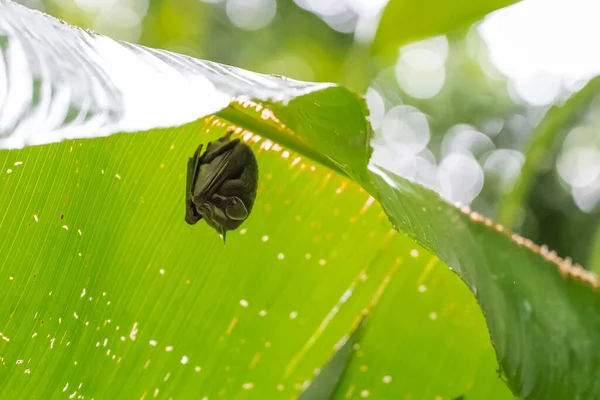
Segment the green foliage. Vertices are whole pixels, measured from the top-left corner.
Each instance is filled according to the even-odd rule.
[[[1,228],[10,239],[0,249],[4,260],[2,288],[10,301],[2,307],[12,318],[3,328],[8,385],[3,385],[3,394],[10,397],[29,379],[27,387],[50,398],[65,384],[86,383],[77,393],[96,396],[128,392],[135,396],[158,389],[172,396],[203,391],[246,397],[274,395],[279,384],[290,394],[297,393],[329,356],[334,344],[344,337],[365,307],[374,309],[364,328],[366,340],[340,383],[340,394],[360,389],[375,393],[455,396],[472,390],[483,394],[496,382],[484,328],[471,300],[447,270],[437,267],[440,278],[434,276],[435,259],[420,260],[421,251],[400,235],[392,234],[377,204],[349,181],[267,142],[254,147],[259,156],[261,187],[252,217],[225,247],[208,227],[185,225],[183,197],[185,162],[202,137],[207,140],[223,134],[213,127],[210,136],[197,135],[216,125],[200,121],[181,129],[59,144],[3,153],[5,167],[13,166],[11,173],[3,175],[2,196],[10,200]],[[389,174],[366,171],[364,118],[348,119],[344,111],[360,105],[347,91],[327,89],[293,101],[288,111],[276,114],[286,126],[295,126],[297,134],[289,139],[291,152],[296,142],[318,152],[335,165],[362,183],[381,203],[394,224],[445,260],[478,296],[503,371],[512,390],[524,398],[564,398],[590,395],[598,390],[585,371],[596,371],[595,341],[598,296],[587,281],[572,277],[574,271],[563,265],[564,278],[556,265],[471,215],[465,215],[438,198],[433,192]],[[406,363],[393,363],[389,373],[378,369],[372,374],[357,373],[383,356],[380,351],[409,343],[416,353],[406,353]],[[443,379],[405,381],[403,369],[429,369],[435,363]],[[304,111],[332,99],[345,106],[324,115]],[[420,304],[401,312],[401,323],[392,329],[389,324],[398,318],[398,304]],[[424,336],[436,343],[428,357],[423,356]],[[402,386],[383,385],[386,375],[397,377]],[[387,343],[379,325],[395,332]],[[444,346],[444,361],[437,360],[436,346]],[[473,360],[487,364],[486,378]],[[381,311],[376,304],[380,297],[388,301]],[[192,364],[203,369],[196,380]],[[36,252],[18,251],[23,246]]]
[[[472,398],[583,399],[600,397],[599,303],[597,278],[481,215],[449,205],[433,192],[370,163],[372,132],[364,101],[344,88],[332,87],[281,103],[261,102],[262,111],[236,102],[214,116],[177,128],[163,129],[0,152],[0,196],[5,200],[0,229],[4,239],[0,245],[0,313],[5,321],[0,327],[0,398],[123,398],[357,398]],[[157,45],[176,42],[180,36],[218,44],[205,50],[211,58],[270,72],[287,73],[273,65],[287,65],[296,77],[336,79],[352,70],[341,67],[352,40],[315,22],[315,15],[291,13],[291,5],[283,6],[285,18],[275,19],[273,33],[238,31],[230,37],[218,34],[229,30],[200,2],[155,1],[142,38]],[[230,125],[255,149],[259,164],[259,192],[252,214],[240,229],[230,234],[226,245],[203,221],[192,227],[184,223],[186,161],[200,143],[219,138]],[[514,1],[391,1],[386,9],[373,46],[375,53],[387,58],[408,41],[452,31]],[[461,103],[440,117],[438,132],[455,123],[455,110],[476,115],[483,109],[499,114],[512,110],[506,95],[488,87],[482,72],[470,63],[459,63],[459,77],[439,99],[443,105],[484,92],[485,102]],[[597,78],[560,108],[551,109],[534,137],[529,155],[547,148],[597,91]],[[503,219],[513,221],[515,207],[521,205],[540,161],[529,156],[521,178],[505,202]],[[312,43],[298,42],[296,36],[307,31],[325,33],[334,51],[314,51]],[[295,69],[296,54],[309,54],[311,69]],[[414,102],[432,115],[439,108],[435,101]],[[461,90],[467,76],[478,85]],[[363,48],[354,48],[356,59],[367,56]],[[274,56],[283,48],[291,49],[281,60]]]

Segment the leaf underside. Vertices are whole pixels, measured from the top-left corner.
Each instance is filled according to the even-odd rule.
[[[63,398],[74,393],[88,398],[131,397],[180,397],[273,398],[298,396],[333,353],[336,343],[350,333],[358,317],[380,297],[365,327],[367,332],[389,331],[396,339],[371,346],[363,342],[339,385],[356,387],[356,398],[365,389],[378,399],[410,394],[418,399],[431,394],[449,397],[461,393],[496,393],[491,398],[509,398],[506,389],[495,373],[495,361],[481,314],[471,294],[453,273],[405,236],[391,231],[387,217],[365,191],[348,180],[293,152],[249,136],[259,162],[259,193],[250,218],[223,243],[206,225],[188,226],[184,221],[185,162],[199,144],[222,136],[224,128],[216,128],[212,119],[174,129],[57,144],[0,152],[2,170],[0,194],[6,201],[0,227],[6,239],[0,245],[0,280],[2,323],[0,398]],[[404,357],[386,356],[385,348]],[[391,383],[382,381],[387,374],[393,377]]]

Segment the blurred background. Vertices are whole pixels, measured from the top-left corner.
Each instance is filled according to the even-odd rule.
[[[591,265],[593,242],[600,241],[599,227],[600,201],[600,103],[589,84],[585,90],[591,92],[581,106],[568,111],[569,117],[556,124],[539,123],[550,108],[560,106],[600,72],[600,52],[598,48],[600,4],[595,0],[526,0],[488,15],[484,21],[448,34],[399,47],[395,63],[382,63],[367,52],[387,0],[18,0],[22,4],[51,14],[70,23],[119,39],[231,65],[258,72],[282,75],[301,80],[338,82],[366,96],[374,129],[374,160],[388,169],[434,189],[449,201],[470,204],[472,209],[498,220],[521,234],[585,265]],[[526,188],[520,200],[514,188],[526,159],[530,163]],[[547,141],[532,148],[531,141],[545,131],[556,130]]]

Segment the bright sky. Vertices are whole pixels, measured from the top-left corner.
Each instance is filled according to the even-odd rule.
[[[600,0],[526,0],[493,13],[487,17],[480,27],[480,33],[488,44],[491,58],[495,65],[506,75],[517,80],[532,78],[539,74],[558,75],[568,82],[593,76],[600,73]]]

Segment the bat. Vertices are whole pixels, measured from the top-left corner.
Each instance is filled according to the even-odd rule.
[[[258,166],[255,155],[249,146],[244,143],[238,138],[231,140],[232,131],[228,131],[226,135],[216,141],[208,143],[205,153],[201,154],[203,147],[202,143],[188,161],[186,187],[186,212],[185,221],[192,226],[202,219],[226,240],[226,232],[237,229],[249,216],[257,194],[258,172]]]

